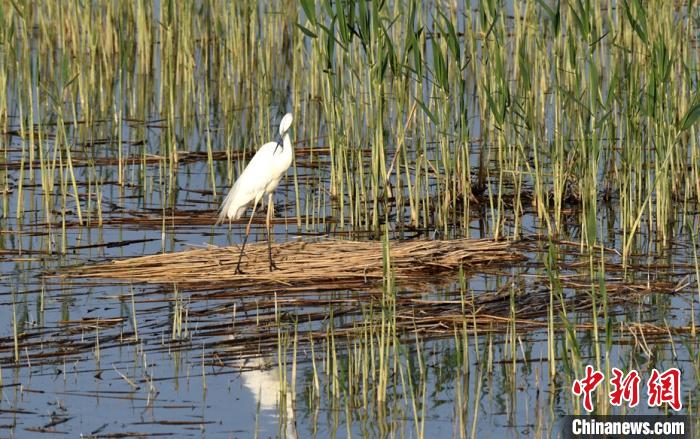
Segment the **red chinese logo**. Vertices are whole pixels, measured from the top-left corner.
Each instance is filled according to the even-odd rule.
[[[660,406],[666,402],[673,410],[677,411],[681,410],[682,406],[680,399],[680,370],[676,368],[672,368],[660,374],[657,369],[653,369],[650,377],[647,383],[648,391],[648,406]]]
[[[626,377],[622,371],[613,367],[612,372],[614,376],[610,381],[613,388],[609,395],[611,405],[616,406],[620,406],[623,401],[627,401],[629,407],[635,407],[639,402],[639,384],[641,380],[637,371],[633,369]]]
[[[589,412],[593,411],[592,397],[592,393],[603,380],[605,375],[599,371],[594,371],[593,367],[587,364],[585,371],[585,376],[583,379],[574,381],[572,390],[575,395],[579,396],[584,395],[583,404],[585,410]]]
[[[675,411],[679,411],[683,408],[680,396],[680,369],[672,368],[662,373],[653,368],[647,384],[648,406],[657,408],[665,403]],[[640,386],[641,378],[637,371],[633,370],[626,375],[619,368],[612,368],[611,390],[608,395],[611,406],[621,406],[625,401],[630,408],[638,405],[640,398]],[[575,396],[583,396],[583,407],[588,412],[593,411],[593,393],[604,379],[604,374],[588,364],[585,369],[585,374],[583,378],[573,382],[572,390]]]

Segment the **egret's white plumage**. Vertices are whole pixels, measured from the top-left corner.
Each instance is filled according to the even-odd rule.
[[[248,206],[252,201],[256,207],[265,195],[270,195],[277,187],[281,178],[287,171],[293,160],[293,147],[288,133],[293,120],[292,113],[287,113],[280,122],[279,133],[282,138],[282,142],[269,142],[260,147],[242,173],[235,182],[224,201],[218,218],[217,225],[227,220],[237,220],[244,214]]]
[[[293,161],[293,147],[288,133],[294,117],[288,112],[281,120],[279,128],[280,141],[266,143],[258,150],[236,181],[225,199],[216,224],[222,223],[225,219],[234,220],[239,219],[246,210],[248,205],[253,201],[253,209],[246,228],[246,233],[241,247],[235,273],[242,273],[240,266],[246,243],[250,234],[250,227],[257,207],[264,196],[268,195],[268,205],[266,223],[269,263],[271,272],[276,266],[273,261],[270,236],[271,220],[274,214],[273,207],[273,192],[277,187],[281,178],[285,173]]]

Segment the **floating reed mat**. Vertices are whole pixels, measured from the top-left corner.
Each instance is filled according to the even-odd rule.
[[[269,271],[267,242],[247,245],[241,264],[243,274],[235,273],[240,247],[214,247],[198,248],[185,251],[124,259],[101,264],[76,267],[59,274],[66,277],[75,277],[116,279],[147,283],[208,284],[242,287],[267,283],[290,287],[312,285],[322,288],[326,286],[336,289],[381,281],[384,277],[385,267],[382,241],[354,241],[328,240],[319,242],[295,241],[272,245],[272,253],[278,270]],[[523,255],[513,250],[509,241],[496,241],[489,239],[457,239],[442,241],[430,240],[389,242],[390,265],[395,281],[413,281],[430,277],[435,282],[434,274],[441,272],[458,270],[461,265],[466,269],[512,263],[526,259]]]

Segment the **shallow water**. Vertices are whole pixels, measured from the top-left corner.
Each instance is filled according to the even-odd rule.
[[[20,240],[7,240],[3,269],[2,328],[2,426],[9,434],[24,437],[42,432],[64,432],[102,435],[129,432],[140,435],[171,434],[178,436],[274,436],[296,432],[299,436],[376,435],[398,430],[414,436],[418,427],[426,435],[450,436],[464,427],[478,434],[495,431],[510,437],[550,435],[559,416],[573,412],[575,403],[569,389],[570,377],[558,357],[556,381],[549,381],[546,329],[531,328],[518,331],[515,363],[507,344],[510,336],[500,327],[490,336],[480,324],[480,335],[474,340],[467,321],[468,360],[460,350],[465,338],[447,327],[420,333],[419,354],[411,334],[404,336],[396,360],[413,371],[415,382],[425,387],[425,396],[416,388],[418,416],[406,391],[406,377],[392,376],[383,413],[372,396],[357,394],[357,383],[336,390],[328,370],[327,339],[321,336],[328,328],[352,327],[367,318],[366,312],[356,309],[378,300],[364,291],[311,291],[291,294],[282,289],[251,294],[235,289],[193,291],[174,287],[46,277],[55,267],[184,249],[192,245],[240,243],[241,223],[228,232],[225,227],[179,225],[162,235],[158,227],[146,228],[136,225],[70,228],[67,256],[33,253],[45,247],[47,237],[31,226]],[[470,295],[492,297],[494,313],[508,317],[510,291],[514,292],[517,318],[547,323],[541,307],[550,295],[543,280],[542,253],[528,251],[528,262],[513,267],[466,276]],[[678,367],[682,370],[684,402],[696,399],[694,341],[680,334],[670,346],[667,335],[647,335],[653,361],[633,342],[628,329],[613,340],[608,358],[611,366],[638,369],[643,377],[650,368]],[[678,294],[621,292],[610,309],[614,326],[666,322],[673,328],[686,327],[691,318],[690,301],[698,309],[692,285],[685,285]],[[427,301],[428,305],[405,303],[399,307],[438,316],[461,311],[458,275],[447,273],[433,289],[421,290],[398,286],[397,298]],[[672,266],[658,270],[655,258],[643,258],[652,268],[637,275],[642,280],[667,280],[682,287],[691,271],[686,245],[678,245],[661,258]],[[277,340],[278,326],[285,338],[286,380],[291,380],[293,317],[300,336],[295,393],[283,384]],[[347,354],[358,340],[339,336],[336,344],[341,384],[355,358]],[[315,357],[321,394],[311,397],[314,375],[309,344],[302,339],[311,329],[316,332]],[[312,313],[330,314],[329,299],[351,306],[346,313],[338,313],[345,305],[334,305],[335,318],[304,323]],[[578,338],[584,361],[594,355],[590,331],[580,331]],[[16,317],[20,337],[19,364],[13,365],[13,312]],[[296,226],[276,226],[275,240],[296,239]],[[572,311],[568,317],[581,323],[590,322],[590,312],[584,304],[580,313]],[[566,288],[567,303],[574,305],[586,289]],[[174,336],[174,314],[185,310],[183,330]],[[578,268],[565,269],[562,262],[560,277],[581,272]],[[275,325],[275,294],[283,319]],[[134,337],[132,309],[136,310],[138,341]],[[422,375],[416,370],[419,355],[426,371]],[[583,259],[574,252],[564,260],[571,262]],[[608,289],[615,283],[615,273],[608,273]],[[105,244],[129,241],[135,243],[110,247]],[[562,343],[564,333],[556,333],[557,344]],[[277,195],[277,205],[283,205],[283,193]],[[647,407],[633,413],[656,412]],[[279,217],[289,213],[278,206]],[[192,178],[187,187],[197,189]],[[262,230],[255,239],[265,239]],[[558,356],[566,355],[559,345]]]
[[[562,234],[551,242],[533,207],[525,202],[513,249],[526,255],[525,262],[463,272],[439,272],[431,284],[372,285],[351,291],[327,285],[297,290],[266,285],[256,287],[163,285],[60,277],[68,269],[130,257],[180,251],[196,246],[240,244],[245,223],[214,227],[219,202],[257,145],[274,137],[278,116],[293,108],[303,108],[294,127],[296,162],[275,193],[274,241],[338,239],[381,239],[383,229],[373,231],[367,220],[340,225],[338,198],[330,193],[329,121],[322,119],[317,98],[294,95],[294,76],[287,68],[293,47],[270,61],[271,75],[249,89],[244,73],[223,62],[235,106],[213,94],[220,85],[203,60],[207,51],[198,46],[193,67],[191,97],[177,78],[168,78],[158,49],[145,75],[138,59],[122,62],[131,69],[103,72],[86,100],[96,106],[91,124],[70,122],[88,114],[78,93],[67,99],[61,114],[42,90],[63,89],[72,76],[52,67],[68,60],[61,51],[45,52],[33,46],[30,76],[9,68],[7,122],[0,144],[4,153],[0,261],[0,436],[51,437],[59,433],[94,435],[251,437],[404,436],[481,436],[530,437],[557,436],[559,417],[582,410],[570,391],[578,366],[600,362],[602,368],[636,369],[645,380],[653,369],[680,368],[684,411],[695,413],[699,346],[692,330],[699,317],[694,244],[688,230],[698,230],[698,206],[689,205],[674,213],[669,241],[659,242],[645,217],[627,271],[620,266],[623,246],[618,201],[601,202],[596,213],[597,236],[606,250],[589,255],[582,245],[580,205],[567,206]],[[494,225],[487,194],[470,209],[470,227],[412,227],[408,209],[379,214],[393,240],[492,236]],[[53,161],[53,169],[40,169],[38,153],[21,127],[29,106],[45,137],[37,144]],[[442,154],[436,145],[445,138],[454,152],[456,137],[429,126],[424,153],[429,160],[438,160]],[[591,292],[604,283],[608,293],[607,323],[598,302],[598,341],[593,330]],[[468,160],[475,168],[480,158],[479,117],[469,120],[473,136]],[[387,113],[385,148],[392,154],[396,143],[389,130],[403,116]],[[372,132],[361,130],[357,154],[371,156]],[[256,37],[276,48],[284,47],[271,27]],[[74,164],[75,188],[70,178],[62,142],[67,140]],[[517,227],[508,208],[501,236],[512,237]],[[260,215],[254,224],[252,242],[264,242],[265,232]],[[280,13],[258,6],[261,21],[277,23]],[[24,86],[28,84],[34,102],[22,108]],[[663,413],[642,403],[631,413]],[[429,191],[438,191],[439,180],[425,176]],[[624,413],[601,400],[598,410]],[[119,154],[124,156],[123,183],[119,184]],[[65,140],[60,140],[59,113],[64,122]],[[165,100],[172,86],[183,94]],[[205,83],[211,85],[212,95],[204,98]],[[471,103],[469,114],[479,114],[478,105]],[[505,200],[514,189],[505,185]],[[172,161],[173,144],[180,158]],[[21,196],[23,211],[16,219]],[[42,185],[48,175],[56,181]]]

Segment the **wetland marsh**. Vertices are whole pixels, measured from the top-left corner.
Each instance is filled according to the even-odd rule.
[[[329,1],[82,1],[0,0],[0,436],[172,437],[483,437],[559,437],[561,416],[585,413],[571,386],[590,364],[610,377],[612,368],[638,371],[645,380],[653,370],[680,369],[682,414],[696,416],[700,367],[698,255],[700,172],[698,75],[700,7],[692,1],[631,0]],[[294,162],[275,192],[274,246],[280,270],[233,274],[230,259],[236,257],[248,218],[215,227],[220,203],[259,145],[271,140],[282,114],[293,112]],[[594,395],[595,414],[666,414],[671,407],[609,405],[609,381]],[[250,265],[266,250],[264,212],[257,214],[245,258]]]

